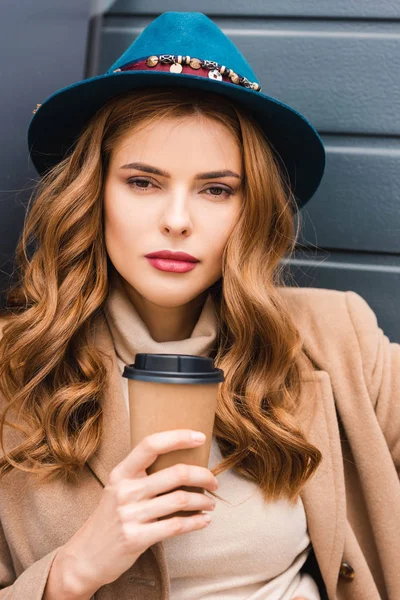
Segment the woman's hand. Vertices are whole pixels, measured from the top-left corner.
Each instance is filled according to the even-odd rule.
[[[164,493],[181,486],[193,486],[206,488],[214,492],[218,486],[216,479],[209,469],[194,465],[178,464],[149,475],[145,471],[159,455],[179,449],[199,446],[204,440],[197,442],[191,436],[191,430],[173,430],[153,434],[146,437],[114,468],[104,489],[99,504],[89,519],[60,550],[57,559],[62,565],[68,581],[75,581],[74,589],[82,594],[92,594],[103,585],[111,583],[132,566],[144,551],[158,541],[203,528],[208,524],[204,514],[169,518],[157,522],[157,518],[181,510],[214,510],[215,501],[205,494],[178,490],[171,493]]]

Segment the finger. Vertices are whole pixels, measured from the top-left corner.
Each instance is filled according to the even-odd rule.
[[[117,500],[120,505],[129,504],[148,500],[174,491],[182,486],[190,487],[205,488],[210,491],[214,491],[219,488],[215,483],[217,480],[210,470],[197,465],[188,465],[180,463],[156,472],[143,478],[125,478],[118,482],[118,491]],[[201,495],[205,495],[202,491]]]
[[[218,488],[215,484],[216,479],[209,469],[195,465],[178,464],[161,470],[148,476],[145,481],[146,489],[146,496],[151,497],[171,491],[181,486],[190,486],[206,488],[210,491],[214,491]]]
[[[110,479],[116,479],[133,477],[139,472],[143,471],[153,464],[157,457],[161,454],[175,450],[190,447],[195,447],[201,445],[201,442],[196,442],[192,436],[192,430],[187,429],[175,430],[154,433],[146,437],[138,443],[128,456],[115,467],[110,475]]]
[[[170,515],[175,512],[196,510],[201,511],[213,511],[215,504],[209,497],[203,494],[179,490],[167,495],[153,498],[149,500],[125,506],[124,514],[126,518],[135,520],[141,523],[154,522],[157,518]]]
[[[173,517],[149,523],[141,524],[134,523],[125,525],[127,531],[131,526],[131,535],[132,539],[136,539],[140,538],[140,543],[142,547],[147,548],[154,544],[167,538],[177,536],[193,530],[205,528],[209,522],[206,519],[208,514],[199,514],[195,515],[178,517]]]

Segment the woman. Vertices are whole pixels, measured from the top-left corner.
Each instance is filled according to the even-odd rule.
[[[105,599],[230,598],[291,600],[399,598],[400,586],[396,563],[400,521],[398,371],[400,346],[388,343],[367,303],[354,292],[285,288],[280,277],[280,260],[294,249],[294,212],[311,198],[324,172],[324,149],[316,131],[300,114],[263,94],[247,62],[213,22],[200,13],[165,13],[152,22],[105,75],[61,89],[37,109],[29,130],[31,156],[41,177],[17,252],[21,269],[19,286],[10,291],[0,347],[1,437],[3,454],[0,464],[0,599]],[[192,440],[190,430],[164,431],[147,437],[131,451],[126,382],[121,376],[124,366],[133,362],[137,351],[211,356],[226,375],[218,397],[209,468],[178,465],[148,476],[146,470],[160,454],[204,442]],[[194,264],[147,255],[165,251],[189,253]],[[212,512],[211,526],[203,514],[157,520],[180,509]],[[204,487],[211,495],[172,491],[182,484]]]

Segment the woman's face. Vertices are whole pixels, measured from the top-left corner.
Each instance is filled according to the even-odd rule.
[[[178,119],[164,119],[150,125],[145,123],[128,133],[113,151],[106,177],[104,194],[105,239],[108,255],[115,268],[131,289],[131,296],[142,303],[147,301],[161,307],[177,307],[191,302],[222,276],[222,253],[239,215],[242,199],[241,185],[242,171],[240,150],[233,136],[224,125],[205,117],[185,117]],[[199,261],[192,270],[185,272],[160,271],[146,258],[146,254],[162,250],[180,251],[190,254]]]

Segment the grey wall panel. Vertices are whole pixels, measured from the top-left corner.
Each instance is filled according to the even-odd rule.
[[[311,244],[325,248],[375,252],[400,253],[400,139],[384,139],[324,136],[324,141],[327,151],[327,165],[325,174],[320,187],[315,195],[302,211],[303,227],[301,244]]]
[[[340,256],[333,255],[320,261],[310,260],[306,258],[297,258],[288,262],[288,272],[300,287],[314,287],[347,291],[352,290],[361,295],[368,303],[377,315],[379,325],[392,341],[400,342],[399,300],[400,294],[400,257],[381,257],[365,257],[357,255],[346,255],[342,253]]]
[[[232,15],[271,16],[332,17],[359,18],[375,18],[380,19],[400,17],[400,4],[397,0],[286,0],[233,0],[227,2],[211,0],[198,0],[194,6],[188,6],[188,0],[129,0],[116,0],[111,8],[111,13],[133,14],[138,15],[143,14],[156,14],[163,11],[182,11],[195,10],[206,13],[210,16],[227,14]]]
[[[12,262],[18,237],[21,233],[26,210],[26,203],[33,181],[38,176],[29,162],[27,142],[27,129],[32,116],[32,110],[49,95],[61,87],[82,78],[84,71],[90,4],[90,0],[71,0],[62,3],[49,0],[19,0],[1,0],[0,30],[1,82],[0,145],[0,294],[7,287],[12,269]],[[4,302],[4,296],[0,295],[0,309]]]
[[[104,73],[126,49],[130,43],[134,41],[145,27],[152,21],[154,17],[150,17],[137,17],[133,19],[121,17],[115,18],[108,18],[104,21],[104,25],[101,32],[100,45],[100,52],[98,62],[98,73]]]
[[[306,20],[289,20],[247,19],[238,21],[234,19],[219,18],[215,21],[237,45],[252,65],[261,82],[264,92],[285,102],[302,112],[320,132],[386,135],[400,135],[400,23],[349,22],[321,21],[311,23]],[[102,50],[100,70],[106,70],[151,19],[121,17],[108,19],[103,31]]]

